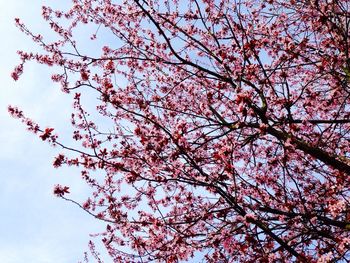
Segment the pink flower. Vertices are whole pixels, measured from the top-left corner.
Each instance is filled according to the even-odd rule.
[[[62,197],[66,194],[70,193],[69,191],[69,187],[65,186],[62,186],[58,184],[56,185],[55,186],[53,192],[56,196],[61,197]]]
[[[51,128],[46,128],[42,135],[38,136],[44,141],[50,137],[52,133],[52,131],[55,129]]]
[[[85,71],[81,71],[81,77],[83,81],[87,81],[89,78],[89,74]]]
[[[23,72],[23,64],[21,64],[17,66],[11,74],[11,76],[16,82],[19,78],[19,77]]]
[[[53,166],[56,168],[60,167],[64,161],[64,157],[65,159],[64,155],[60,154],[55,158],[55,159],[53,163]]]

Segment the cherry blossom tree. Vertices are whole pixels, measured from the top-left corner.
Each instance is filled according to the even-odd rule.
[[[11,75],[16,81],[22,73],[24,64],[30,61],[56,67],[52,78],[74,102],[71,121],[74,128],[72,137],[81,147],[70,147],[68,142],[62,142],[52,127],[42,128],[16,107],[10,106],[9,111],[44,141],[64,148],[53,162],[54,168],[63,165],[80,167],[82,177],[94,193],[83,203],[69,199],[69,186],[56,185],[54,192],[57,196],[75,203],[96,218],[106,223],[106,229],[100,236],[113,262],[171,262],[190,261],[194,255],[202,255],[205,262],[350,262],[350,84],[350,2],[346,0],[118,0],[73,0],[70,8],[62,12],[43,6],[42,15],[58,37],[53,42],[33,32],[17,18],[17,26],[42,48],[42,53],[19,52],[21,62]],[[91,41],[104,40],[104,46],[93,55],[82,51],[76,35],[82,28],[91,29]],[[96,107],[91,111],[81,98],[92,93],[96,95]],[[98,251],[90,243],[92,254],[99,260]]]

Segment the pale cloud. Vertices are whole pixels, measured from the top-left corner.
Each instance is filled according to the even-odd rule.
[[[37,263],[66,262],[76,262],[82,259],[90,238],[88,233],[95,233],[103,230],[103,225],[77,207],[52,195],[52,186],[57,183],[67,184],[71,186],[73,198],[81,199],[89,192],[88,188],[81,179],[78,171],[66,168],[57,170],[52,168],[51,164],[54,157],[61,151],[57,148],[52,148],[33,135],[26,131],[24,125],[9,116],[7,112],[7,104],[19,105],[26,114],[45,126],[54,126],[61,135],[65,137],[70,116],[71,100],[60,92],[59,88],[50,82],[50,70],[43,66],[32,63],[25,68],[25,74],[16,84],[10,77],[11,70],[19,61],[15,51],[19,49],[32,50],[36,48],[27,37],[14,27],[14,17],[20,17],[38,33],[48,28],[40,17],[42,4],[50,1],[21,0],[13,1],[0,0],[0,76],[1,80],[0,107],[0,212],[0,263],[10,263],[33,262]],[[51,1],[57,5],[58,2],[67,4],[71,1]]]

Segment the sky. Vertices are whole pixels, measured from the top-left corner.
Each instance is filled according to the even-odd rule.
[[[0,143],[1,147],[0,156],[0,263],[26,263],[77,262],[83,259],[83,254],[88,248],[89,234],[98,232],[103,230],[103,225],[82,210],[70,203],[56,197],[52,193],[53,186],[58,183],[65,185],[69,185],[72,193],[70,197],[76,200],[87,194],[88,189],[80,178],[79,171],[70,168],[54,169],[52,163],[54,156],[61,152],[59,148],[53,148],[26,130],[23,124],[19,121],[10,117],[7,111],[7,106],[11,104],[20,107],[26,115],[46,127],[53,127],[63,134],[69,123],[71,100],[60,92],[59,88],[50,81],[49,68],[31,63],[26,66],[24,75],[16,83],[11,79],[10,74],[19,61],[16,50],[36,50],[31,40],[17,29],[14,24],[14,18],[18,17],[34,31],[44,35],[48,28],[41,16],[41,8],[43,4],[65,5],[70,4],[69,0],[54,1],[24,0],[9,1],[5,0],[0,0],[0,77],[1,81],[0,110]]]

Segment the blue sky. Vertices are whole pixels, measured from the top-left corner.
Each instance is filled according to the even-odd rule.
[[[87,244],[90,239],[89,234],[103,230],[103,225],[74,205],[57,198],[52,193],[53,186],[57,183],[71,186],[72,199],[81,200],[88,190],[81,179],[78,171],[73,169],[54,169],[51,164],[54,158],[60,151],[49,146],[32,134],[26,131],[24,126],[17,120],[11,118],[6,111],[9,104],[19,106],[30,117],[43,126],[54,126],[58,132],[64,133],[69,123],[71,100],[60,92],[59,88],[51,83],[48,68],[32,63],[26,66],[24,75],[15,83],[10,77],[11,71],[19,61],[16,54],[16,50],[36,50],[31,40],[18,30],[14,25],[14,18],[19,17],[36,32],[46,33],[48,29],[41,17],[41,6],[46,3],[69,5],[69,0],[56,1],[22,0],[11,1],[5,0],[0,0],[0,72],[1,84],[0,107],[0,142],[1,146],[0,159],[0,263],[7,263],[32,262],[39,263],[62,262],[76,262],[83,259],[83,252],[87,250]]]

